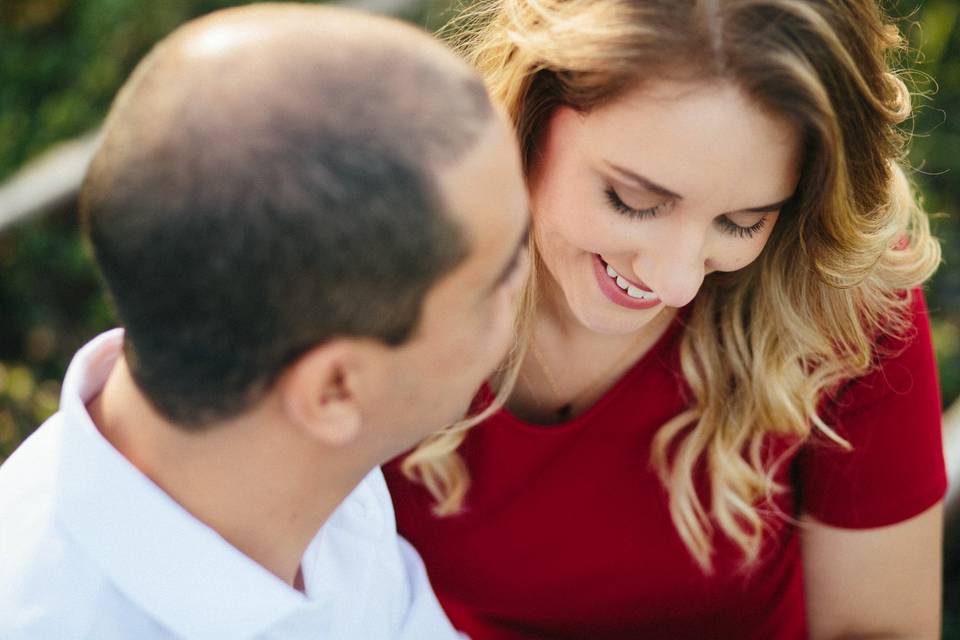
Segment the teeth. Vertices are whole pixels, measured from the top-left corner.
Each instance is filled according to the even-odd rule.
[[[655,293],[648,291],[642,290],[632,285],[624,278],[617,273],[610,265],[606,265],[606,271],[609,277],[615,280],[617,285],[627,293],[631,297],[644,300],[654,300],[658,298]]]
[[[627,290],[628,295],[631,297],[640,299],[645,300],[653,300],[658,298],[655,293],[639,289],[631,285]]]

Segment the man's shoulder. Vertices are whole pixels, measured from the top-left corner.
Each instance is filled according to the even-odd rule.
[[[60,416],[55,414],[22,443],[0,468],[0,563],[0,637],[18,637],[24,630],[37,631],[54,611],[54,595],[65,579],[86,587],[92,576],[82,556],[77,551],[59,524],[56,515],[57,470],[60,453]],[[90,594],[92,590],[76,588],[78,593]]]
[[[21,532],[35,532],[46,528],[52,519],[62,450],[62,420],[59,413],[53,415],[22,443],[0,467],[0,529],[4,543],[0,548],[0,554],[5,554],[12,538]]]
[[[57,491],[62,451],[62,415],[54,414],[20,445],[0,467],[0,614],[0,638],[89,637],[89,632],[95,629],[103,607],[111,599],[103,597],[113,589],[82,550],[75,544],[61,524],[57,514]]]
[[[12,640],[44,638],[84,639],[93,638],[108,640],[127,638],[159,639],[173,637],[126,597],[59,523],[55,513],[45,514],[38,510],[26,510],[0,514],[3,522],[0,550],[0,638]],[[22,514],[26,519],[15,522]]]
[[[103,605],[110,600],[103,596],[112,590],[111,585],[58,524],[56,516],[39,508],[24,508],[0,513],[3,521],[0,552],[0,638],[89,637],[88,632],[95,627],[97,618],[101,617]]]
[[[0,638],[7,640],[32,640],[43,638],[118,640],[132,638],[143,640],[165,640],[175,637],[131,601],[91,563],[80,561],[73,555],[74,549],[68,549],[66,559],[61,551],[52,552],[40,562],[31,563],[27,570],[16,571],[0,585]]]

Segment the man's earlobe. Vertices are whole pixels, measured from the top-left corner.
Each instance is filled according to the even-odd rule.
[[[283,406],[290,421],[309,437],[331,446],[346,446],[358,437],[361,427],[361,410],[356,396],[354,362],[349,344],[337,342],[315,347],[295,361],[282,375],[278,381],[278,389]]]

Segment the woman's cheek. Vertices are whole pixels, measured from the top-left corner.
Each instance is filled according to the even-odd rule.
[[[723,251],[719,253],[718,257],[712,261],[711,270],[729,272],[740,270],[752,264],[761,254],[769,238],[769,233],[762,238],[758,237],[749,240],[733,237],[728,237],[723,240],[725,246]]]

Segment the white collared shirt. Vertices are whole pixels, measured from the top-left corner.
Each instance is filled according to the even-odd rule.
[[[76,355],[65,376],[59,412],[50,418],[0,467],[0,639],[45,639],[137,640],[184,638],[190,640],[295,639],[306,638],[373,640],[399,638],[425,640],[459,638],[437,602],[417,552],[397,535],[392,505],[380,469],[372,471],[341,504],[307,547],[301,565],[306,590],[301,594],[236,549],[174,501],[102,437],[84,405],[101,390],[121,350],[123,330],[114,330],[96,338]]]

